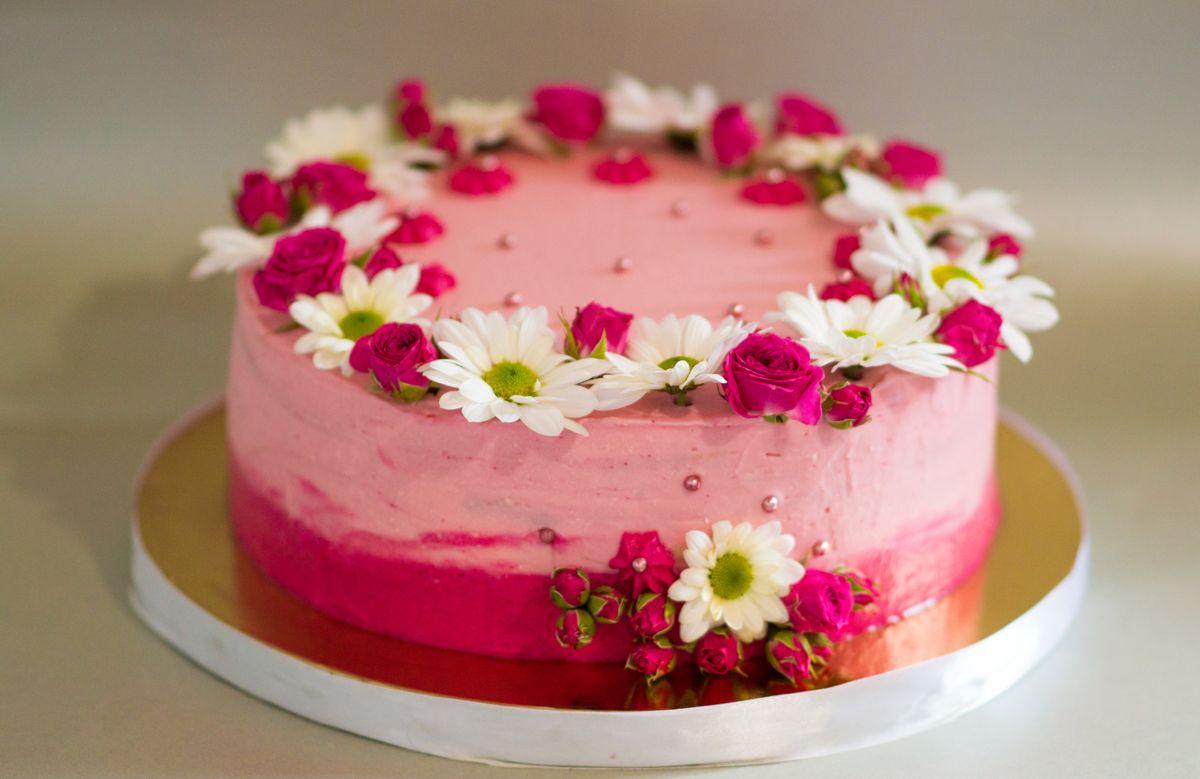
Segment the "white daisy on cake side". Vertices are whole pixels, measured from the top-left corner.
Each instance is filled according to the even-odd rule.
[[[506,423],[519,422],[540,435],[559,436],[564,429],[586,436],[586,429],[575,420],[596,410],[596,399],[592,391],[583,385],[609,368],[607,361],[593,358],[573,359],[555,349],[555,335],[547,324],[547,309],[541,308],[521,308],[508,319],[498,312],[487,313],[467,307],[457,319],[440,319],[433,325],[433,340],[444,357],[428,364],[420,370],[432,381],[452,390],[439,394],[439,405],[444,409],[459,410],[469,422],[484,422],[494,419]]]
[[[672,87],[664,86],[652,88],[637,78],[619,72],[604,95],[609,124],[617,130],[641,133],[695,133],[709,120],[718,107],[718,99],[714,89],[708,84],[697,84],[686,94]]]
[[[398,201],[407,202],[424,198],[428,193],[426,173],[413,166],[421,164],[438,165],[445,159],[441,151],[420,144],[395,140],[386,114],[381,106],[373,104],[356,111],[341,106],[313,111],[303,118],[294,118],[285,123],[281,136],[267,145],[264,151],[275,177],[287,177],[306,163],[320,161],[338,162],[351,165],[365,172],[372,187]]]
[[[261,267],[270,256],[277,240],[281,237],[315,227],[331,227],[339,231],[346,241],[348,253],[354,256],[374,246],[397,227],[399,220],[388,212],[387,204],[379,200],[372,200],[354,206],[334,216],[326,206],[319,206],[309,209],[297,223],[284,232],[260,235],[242,227],[222,226],[208,228],[200,233],[199,242],[206,251],[190,272],[191,279],[199,279],[221,272],[231,273],[246,267]]]
[[[784,322],[797,331],[801,342],[809,351],[813,362],[820,365],[833,365],[834,369],[891,365],[911,373],[934,378],[947,375],[951,369],[964,369],[951,355],[954,348],[931,340],[941,319],[934,314],[925,315],[896,293],[873,302],[868,296],[856,296],[847,301],[819,299],[811,285],[806,296],[793,292],[779,294],[778,303],[781,310],[767,314],[767,320]]]
[[[781,523],[772,521],[754,528],[746,521],[735,526],[727,521],[719,521],[712,526],[711,535],[697,530],[686,533],[686,548],[683,555],[687,566],[668,590],[668,598],[683,604],[679,614],[680,636],[683,642],[696,641],[713,628],[724,625],[742,642],[749,642],[765,637],[769,623],[781,624],[788,622],[788,613],[781,599],[804,574],[804,565],[789,556],[796,545],[794,537],[781,532]]]
[[[611,353],[606,356],[613,370],[593,384],[601,411],[627,407],[651,391],[664,391],[674,396],[678,404],[687,405],[687,392],[705,384],[725,382],[720,373],[726,353],[737,345],[753,330],[753,326],[728,317],[715,328],[707,319],[697,315],[678,317],[669,314],[660,321],[644,318],[633,321],[624,355]]]
[[[309,331],[296,340],[294,351],[300,354],[311,354],[315,367],[326,370],[337,368],[347,375],[352,373],[349,357],[356,341],[390,322],[412,322],[426,327],[429,322],[416,316],[431,305],[432,299],[429,295],[414,292],[420,278],[420,265],[411,263],[394,269],[382,270],[369,280],[364,271],[355,265],[347,265],[341,274],[341,293],[321,293],[315,296],[299,295],[289,306],[289,313],[295,321]]]

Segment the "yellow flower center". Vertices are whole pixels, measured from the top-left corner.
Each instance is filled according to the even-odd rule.
[[[350,152],[336,157],[337,162],[353,167],[360,171],[367,172],[370,168],[370,160],[366,155],[360,152]]]
[[[983,286],[982,282],[967,270],[957,266],[945,264],[936,266],[930,271],[933,279],[938,286],[944,288],[947,283],[953,279],[965,279],[973,283],[981,289]]]
[[[536,393],[537,376],[531,369],[522,364],[509,361],[503,361],[496,364],[483,374],[482,378],[493,390],[497,396],[507,400],[514,396],[532,396]]]
[[[375,311],[368,310],[350,311],[340,320],[338,324],[343,336],[348,339],[356,341],[361,338],[374,332],[385,323],[383,317]]]
[[[748,559],[740,553],[729,552],[718,557],[709,575],[710,583],[714,595],[725,600],[733,600],[741,597],[749,590],[753,580],[753,569]]]
[[[925,203],[909,207],[906,212],[911,218],[928,221],[947,212],[944,207],[931,203]]]

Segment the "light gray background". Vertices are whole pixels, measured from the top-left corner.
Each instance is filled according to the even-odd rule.
[[[166,422],[222,386],[231,300],[228,282],[186,283],[199,229],[226,220],[225,188],[289,116],[323,104],[374,100],[400,75],[425,74],[443,94],[520,95],[540,79],[576,78],[603,83],[614,68],[682,86],[704,77],[725,95],[751,97],[794,86],[836,105],[851,128],[912,137],[943,149],[953,176],[966,185],[993,185],[1017,191],[1041,234],[1028,256],[1031,269],[1059,287],[1064,323],[1036,341],[1033,365],[1006,367],[1002,396],[1060,442],[1084,478],[1095,531],[1095,569],[1089,601],[1063,646],[1015,690],[958,722],[901,742],[802,764],[712,773],[719,775],[1113,775],[1196,775],[1200,770],[1197,657],[1200,537],[1193,485],[1198,471],[1197,350],[1199,261],[1200,3],[997,3],[559,2],[256,3],[0,3],[0,496],[0,775],[484,775],[489,769],[433,760],[328,730],[253,701],[181,659],[139,627],[125,605],[130,481],[144,450]]]

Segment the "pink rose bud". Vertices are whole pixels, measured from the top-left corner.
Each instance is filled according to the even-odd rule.
[[[1004,233],[998,233],[989,237],[987,259],[994,259],[998,257],[1007,255],[1020,259],[1023,251],[1023,247],[1015,238],[1008,234]]]
[[[872,395],[869,387],[858,384],[845,384],[831,390],[824,408],[825,418],[832,426],[841,428],[858,427],[870,420],[869,414],[872,403]]]
[[[652,176],[654,172],[645,157],[640,154],[634,154],[623,156],[618,153],[603,159],[596,164],[593,169],[593,174],[596,179],[610,183],[622,185],[633,184],[640,182]]]
[[[726,355],[723,374],[725,378],[724,393],[731,408],[742,417],[769,417],[777,419],[790,416],[805,424],[813,425],[821,418],[821,400],[820,387],[825,375],[822,368],[812,364],[807,350],[794,340],[771,333],[752,333]]]
[[[386,244],[425,244],[443,235],[445,231],[443,224],[431,212],[401,212],[399,225],[382,240]]]
[[[777,109],[776,132],[780,134],[788,133],[802,135],[824,134],[829,135],[843,135],[843,129],[836,115],[826,107],[809,97],[798,93],[781,93],[777,99]]]
[[[474,196],[492,194],[502,191],[513,183],[515,177],[503,166],[498,164],[486,166],[474,163],[468,163],[456,169],[450,176],[449,185],[452,190],[460,193]]]
[[[766,643],[765,650],[769,664],[792,685],[798,685],[801,681],[814,678],[815,670],[810,645],[807,639],[798,632],[783,630],[775,633]]]
[[[748,163],[760,140],[760,135],[741,104],[725,104],[714,114],[710,130],[710,138],[713,158],[720,167],[739,167]]]
[[[339,232],[331,228],[311,228],[294,234],[281,237],[276,241],[271,255],[263,268],[254,274],[253,284],[261,304],[274,310],[285,311],[298,294],[312,295],[340,290],[340,280],[345,264],[345,241]]]
[[[443,124],[434,130],[431,141],[431,145],[435,148],[444,152],[452,159],[458,157],[460,149],[457,130],[453,125],[447,124]]]
[[[418,140],[430,134],[433,129],[433,119],[429,110],[422,102],[409,102],[399,109],[396,119],[397,124],[404,136],[411,140]]]
[[[711,630],[698,640],[693,651],[693,656],[697,666],[702,672],[712,675],[726,675],[736,670],[742,658],[742,645],[734,636],[723,630]]]
[[[662,635],[674,626],[676,615],[676,605],[667,598],[665,594],[646,592],[637,598],[630,614],[630,623],[635,633],[645,638],[652,638]]]
[[[243,174],[240,192],[236,195],[234,203],[236,212],[241,223],[250,230],[260,234],[278,231],[287,221],[290,210],[288,198],[282,187],[270,178],[266,171],[252,170]]]
[[[420,278],[416,289],[418,293],[429,295],[434,298],[438,297],[454,288],[457,282],[454,275],[438,262],[425,265],[422,264]]]
[[[891,140],[885,146],[881,156],[886,168],[889,179],[906,187],[916,189],[923,187],[927,181],[942,175],[942,164],[939,154],[934,150],[902,140]]]
[[[829,283],[823,288],[819,296],[823,300],[834,300],[847,301],[853,297],[864,296],[874,300],[875,296],[872,286],[860,277],[853,277],[846,281]]]
[[[588,611],[578,608],[564,610],[559,616],[556,623],[555,636],[560,646],[572,649],[581,649],[591,643],[595,633],[595,620]]]
[[[398,83],[395,89],[395,101],[398,103],[419,102],[424,102],[426,90],[423,80],[418,78],[409,78]]]
[[[757,204],[764,205],[786,206],[805,202],[807,195],[805,191],[797,181],[789,177],[785,177],[777,180],[769,178],[757,179],[745,185],[741,191],[741,197],[746,200]]]
[[[845,578],[829,572],[808,568],[801,579],[793,585],[788,594],[784,596],[783,602],[788,611],[791,626],[797,633],[825,633],[835,637],[848,624],[854,603],[851,585]]]
[[[369,279],[373,278],[378,273],[384,270],[399,268],[404,264],[403,260],[391,249],[386,247],[380,247],[373,252],[362,268]]]
[[[605,115],[604,103],[599,94],[582,85],[571,83],[541,85],[535,90],[532,97],[534,107],[531,118],[544,126],[549,133],[559,140],[569,142],[588,142],[596,136],[604,123]]]
[[[853,270],[851,259],[852,255],[861,248],[861,238],[856,232],[840,234],[835,241],[833,251],[833,263],[836,268],[844,270]]]
[[[313,205],[326,205],[336,214],[359,203],[371,200],[376,196],[376,192],[368,186],[366,173],[348,164],[325,162],[315,162],[300,167],[293,176],[291,181],[293,190],[305,210]]]
[[[649,682],[656,681],[672,671],[676,665],[676,651],[665,638],[654,641],[645,641],[637,643],[627,659],[626,668],[634,671],[645,676]]]
[[[613,624],[619,621],[626,611],[626,600],[623,595],[610,586],[605,585],[592,589],[587,605],[588,610],[598,623]]]
[[[1002,345],[1000,336],[1001,316],[993,309],[975,300],[969,300],[952,311],[944,317],[937,331],[938,338],[955,349],[953,356],[968,368],[981,364],[989,360]]]
[[[359,339],[352,349],[349,360],[351,367],[358,372],[371,373],[382,389],[410,402],[424,396],[430,381],[418,371],[419,367],[437,358],[437,352],[420,326],[409,323],[386,323],[372,333]]]
[[[854,596],[855,610],[859,610],[874,603],[879,596],[879,592],[872,579],[867,577],[856,571],[845,569],[840,569],[836,572],[849,582]]]
[[[570,326],[570,334],[576,356],[587,356],[593,354],[603,342],[605,352],[622,353],[626,346],[633,315],[592,302],[578,310]]]
[[[553,603],[560,608],[569,609],[582,607],[586,605],[589,597],[590,583],[588,578],[582,569],[559,568],[554,571],[550,590],[550,597]]]
[[[675,558],[663,544],[657,532],[649,531],[642,533],[626,532],[622,534],[618,553],[609,562],[609,566],[618,571],[618,582],[630,597],[636,599],[644,592],[664,593],[675,580]]]

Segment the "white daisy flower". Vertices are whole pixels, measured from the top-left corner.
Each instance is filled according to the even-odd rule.
[[[630,405],[648,393],[657,390],[669,392],[681,406],[687,404],[687,393],[704,384],[725,382],[720,373],[726,353],[742,341],[754,326],[728,317],[714,329],[708,320],[695,314],[680,318],[670,314],[659,322],[645,318],[636,319],[631,327],[625,355],[609,353],[607,357],[613,371],[593,384],[600,410],[611,410]]]
[[[925,315],[898,294],[889,295],[875,302],[866,296],[856,296],[845,302],[837,300],[820,300],[810,285],[807,297],[794,292],[784,292],[777,298],[781,311],[769,313],[766,319],[785,322],[799,333],[801,342],[809,351],[813,362],[820,365],[832,364],[834,369],[890,365],[921,376],[941,377],[963,366],[951,356],[954,348],[931,340],[941,320],[936,314]]]
[[[334,216],[326,206],[318,206],[308,210],[297,224],[283,232],[266,235],[259,235],[242,227],[220,226],[206,229],[199,235],[199,242],[206,251],[190,272],[191,279],[201,279],[219,272],[231,273],[246,267],[259,267],[266,263],[278,238],[316,227],[333,227],[343,235],[350,255],[356,255],[374,246],[397,227],[399,219],[388,213],[387,204],[378,199],[356,205]]]
[[[847,189],[825,199],[821,205],[825,212],[838,220],[855,224],[868,224],[881,220],[891,220],[902,214],[916,220],[926,237],[944,231],[969,239],[994,233],[1008,233],[1021,238],[1029,238],[1034,233],[1029,223],[1013,211],[1013,197],[995,189],[978,189],[963,194],[953,182],[943,178],[932,179],[920,190],[899,190],[881,178],[854,168],[846,167],[840,172]]]
[[[879,144],[875,138],[865,135],[844,135],[840,136],[823,134],[803,135],[788,133],[769,144],[764,153],[765,158],[768,162],[792,171],[802,171],[814,168],[827,171],[836,169],[849,152],[858,150],[871,157],[879,153]]]
[[[891,222],[880,220],[872,227],[860,232],[860,248],[851,255],[850,262],[855,271],[871,284],[876,296],[882,296],[893,290],[896,282],[904,275],[917,281],[927,296],[935,291],[932,273],[934,268],[949,262],[941,248],[930,247],[908,218],[896,214]]]
[[[681,641],[690,642],[697,640],[713,628],[724,625],[742,642],[749,642],[765,637],[768,623],[784,624],[789,620],[782,599],[804,574],[804,566],[789,556],[795,545],[795,537],[781,532],[781,523],[773,520],[754,529],[747,521],[734,526],[729,521],[719,521],[712,526],[712,536],[697,530],[687,532],[684,559],[688,566],[668,590],[668,597],[683,604],[679,614]]]
[[[635,133],[697,132],[718,108],[718,99],[714,89],[708,84],[696,84],[687,95],[669,86],[653,88],[629,74],[617,73],[604,97],[609,124],[616,129]]]
[[[418,143],[398,141],[393,137],[387,115],[381,106],[372,103],[356,112],[341,106],[311,112],[306,117],[286,121],[281,137],[266,146],[265,153],[275,177],[289,176],[306,163],[317,161],[330,161],[348,164],[366,172],[370,186],[398,201],[407,202],[424,198],[428,193],[426,173],[413,166],[417,164],[439,164],[445,158],[441,152]]]
[[[438,396],[443,409],[459,409],[469,422],[484,422],[494,418],[506,423],[519,421],[535,432],[547,436],[559,436],[564,429],[587,436],[586,429],[575,420],[591,413],[597,407],[593,391],[581,385],[609,369],[607,361],[590,358],[576,360],[555,350],[555,336],[547,324],[546,308],[520,308],[507,320],[499,313],[466,308],[457,319],[439,319],[433,326],[433,340],[446,358],[435,360],[420,370],[433,381],[453,390]]]
[[[460,154],[469,155],[483,147],[491,147],[511,139],[523,141],[528,133],[522,105],[515,100],[488,101],[477,99],[455,98],[435,111],[438,122],[454,126]]]
[[[348,359],[356,341],[390,322],[413,322],[427,327],[429,321],[416,317],[433,302],[429,295],[414,292],[420,277],[420,265],[412,263],[397,268],[380,271],[370,280],[357,265],[347,265],[341,275],[341,293],[321,293],[316,296],[300,295],[290,305],[289,312],[294,320],[309,331],[299,338],[293,347],[298,354],[311,354],[314,365],[323,370],[338,368],[346,375],[353,373]]]

